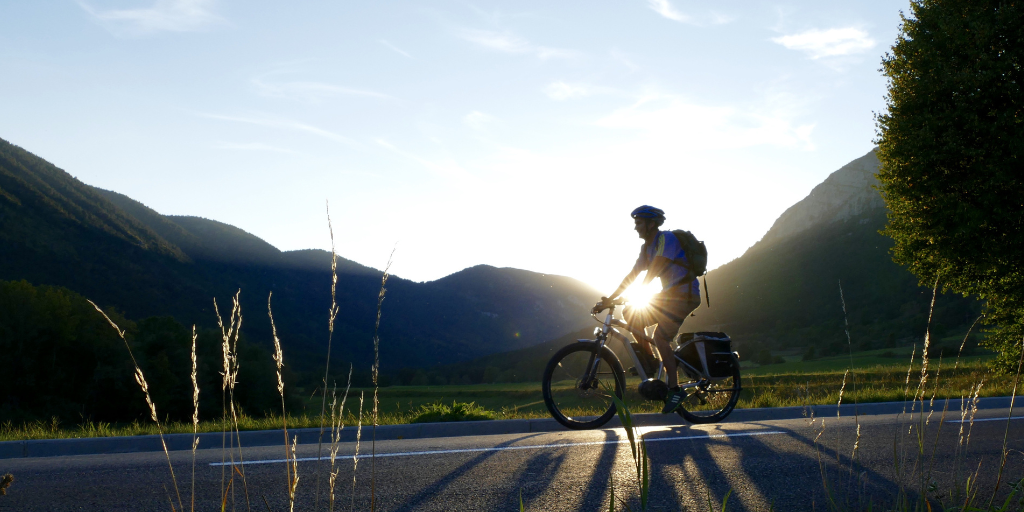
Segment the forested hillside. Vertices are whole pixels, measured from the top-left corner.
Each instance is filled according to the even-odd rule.
[[[211,299],[217,297],[223,310],[236,290],[241,289],[245,331],[254,344],[268,345],[270,337],[266,306],[268,293],[273,291],[275,320],[293,369],[304,375],[314,375],[322,368],[327,336],[327,311],[330,304],[330,253],[317,250],[283,252],[255,236],[233,226],[197,217],[164,216],[125,196],[85,185],[64,171],[18,147],[0,139],[0,280],[25,280],[34,285],[62,286],[135,319],[170,315],[183,325],[216,326]],[[578,328],[590,319],[586,312],[599,293],[574,279],[479,265],[434,282],[417,283],[394,276],[389,278],[381,325],[381,366],[385,373],[407,366],[422,366],[459,361],[542,342]],[[340,312],[336,324],[333,366],[337,369],[350,360],[366,371],[372,358],[372,336],[382,272],[339,257],[337,296]]]
[[[146,402],[133,377],[134,367],[126,345],[102,316],[80,295],[62,287],[34,286],[26,282],[0,282],[0,374],[5,378],[0,390],[0,423],[56,419],[69,424],[83,422],[125,422],[149,419]],[[191,329],[170,317],[154,317],[133,321],[111,311],[112,318],[125,332],[135,358],[143,371],[161,417],[176,421],[190,421],[193,412],[191,375]],[[280,408],[274,364],[268,351],[248,343],[244,334],[239,341],[239,382],[236,392],[240,407],[246,414],[259,415]],[[198,378],[200,389],[200,414],[204,419],[221,416],[221,337],[218,329],[202,329],[197,332]],[[286,366],[285,375],[290,410],[301,411],[301,401],[294,397],[294,374]]]
[[[889,250],[893,242],[878,232],[886,225],[886,207],[874,187],[878,161],[872,151],[832,174],[806,198],[785,212],[762,240],[737,259],[708,273],[707,280],[712,305],[699,308],[684,330],[724,330],[740,340],[762,342],[773,348],[796,348],[817,347],[817,352],[835,352],[845,347],[844,319],[840,288],[841,284],[854,345],[865,348],[923,339],[932,292],[931,288],[919,286],[913,274],[892,262]],[[939,295],[931,329],[936,338],[963,334],[981,311],[978,301],[954,295]]]

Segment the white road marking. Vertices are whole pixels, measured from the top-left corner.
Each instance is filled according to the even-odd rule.
[[[492,452],[514,450],[558,448],[629,443],[629,439],[618,439],[620,440],[604,441],[557,443],[541,445],[532,445],[440,450],[386,453],[376,454],[375,457],[392,457],[426,455],[434,455],[483,452]],[[645,439],[646,443],[700,439],[710,439],[734,437],[744,437],[783,434],[787,432],[779,431],[758,431],[756,432],[742,432],[726,434],[718,434],[691,436],[681,436]],[[253,460],[236,463],[240,465],[267,464],[291,462],[287,459],[271,459],[269,460]],[[317,461],[317,457],[297,458],[298,462]],[[234,464],[229,462],[210,463],[209,466],[224,466]],[[360,459],[374,457],[368,453],[356,456]],[[336,459],[348,459],[353,455],[339,455]],[[329,460],[329,457],[320,457],[321,460]]]
[[[1016,416],[1018,417],[1005,418],[1007,417],[995,418],[986,418],[974,419],[973,422],[999,421],[1006,421],[1009,419],[1016,420],[1020,419],[1024,419],[1024,416]],[[971,423],[973,420],[950,420],[946,423]]]

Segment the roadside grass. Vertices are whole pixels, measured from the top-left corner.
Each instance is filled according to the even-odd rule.
[[[473,404],[475,413],[495,419],[533,419],[550,417],[542,398],[539,382],[441,386],[395,386],[379,389],[379,425],[409,424],[437,404],[449,407],[453,404]],[[837,402],[844,373],[849,364],[839,366],[830,358],[802,363],[785,363],[743,370],[743,390],[737,408],[776,407],[833,404]],[[62,424],[52,420],[15,425],[9,422],[0,424],[0,441],[150,435],[158,435],[158,428],[151,422]],[[848,403],[861,403],[905,400],[908,353],[906,362],[893,358],[885,365],[855,367],[852,373],[859,384],[856,390],[844,389],[843,400]],[[956,370],[945,364],[936,398],[959,398],[972,395],[977,382],[983,377],[986,383],[978,396],[1008,396],[1012,391],[1013,375],[989,375],[985,357],[962,358]],[[319,414],[291,414],[284,418],[279,414],[249,415],[242,412],[238,418],[238,430],[278,430],[286,419],[289,429],[320,428]],[[634,414],[660,411],[661,404],[642,400],[636,392],[639,380],[634,377],[627,380],[626,400]],[[196,430],[201,433],[221,432],[235,425],[218,420],[200,421]],[[192,433],[194,426],[191,422],[166,422],[162,425],[164,434]],[[357,414],[349,409],[341,420],[351,426],[358,421]],[[351,394],[372,392],[372,388],[352,388]],[[911,369],[915,374],[920,372],[919,362]],[[808,365],[807,371],[796,371],[799,365]],[[871,361],[869,356],[860,358],[864,362]]]

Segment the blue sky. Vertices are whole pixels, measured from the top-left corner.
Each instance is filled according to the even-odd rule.
[[[878,72],[881,56],[896,38],[902,2],[734,2],[717,5],[676,0],[623,0],[600,2],[287,2],[207,0],[41,0],[0,3],[0,137],[46,158],[88,184],[121,192],[164,214],[203,216],[238,226],[285,250],[330,247],[324,207],[329,200],[339,255],[380,268],[397,242],[394,274],[416,280],[431,280],[479,263],[573,276],[610,291],[630,268],[639,247],[628,213],[638,204],[652,204],[668,211],[668,227],[689,229],[708,243],[711,268],[732,260],[760,238],[778,216],[834,170],[872,149],[873,113],[884,109],[885,82]]]

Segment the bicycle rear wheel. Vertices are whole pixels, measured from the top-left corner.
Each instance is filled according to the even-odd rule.
[[[726,378],[711,381],[690,389],[690,394],[677,409],[677,413],[690,423],[699,424],[718,422],[728,416],[734,408],[739,398],[741,390],[741,381],[739,361],[733,355],[732,360],[732,375]]]
[[[551,359],[545,369],[542,380],[542,390],[544,401],[553,418],[570,429],[590,429],[602,426],[614,416],[616,409],[610,390],[614,389],[615,397],[622,398],[625,379],[621,364],[609,348],[603,346],[598,353],[596,343],[579,342],[562,348]],[[593,365],[596,354],[600,355],[596,369],[588,379],[586,370]]]

